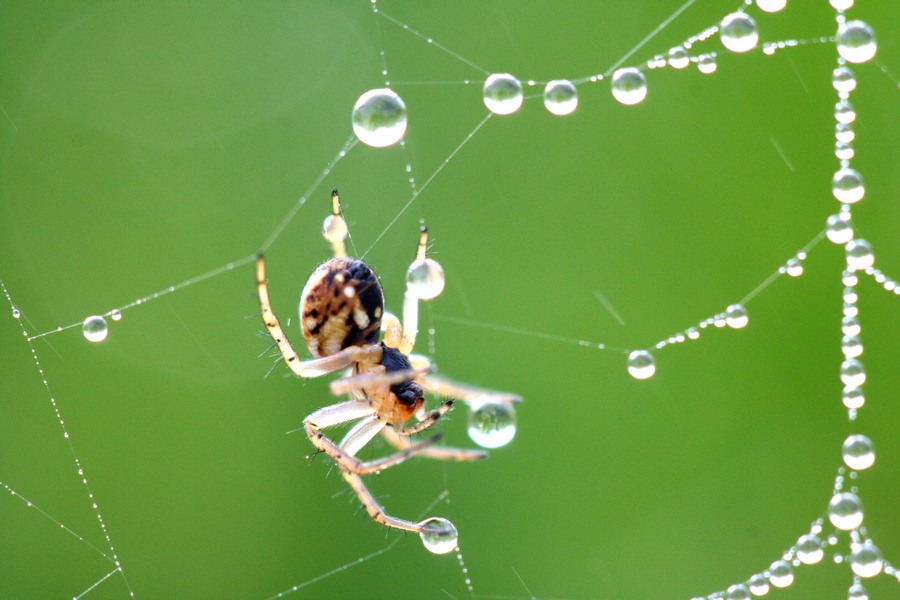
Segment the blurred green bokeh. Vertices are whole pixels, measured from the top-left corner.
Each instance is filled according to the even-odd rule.
[[[628,348],[648,347],[741,299],[820,232],[838,205],[831,195],[835,48],[813,43],[775,53],[729,54],[714,38],[694,51],[720,51],[717,73],[652,69],[646,102],[627,108],[612,100],[607,83],[579,85],[579,107],[572,116],[554,117],[541,106],[541,86],[526,87],[526,103],[516,115],[491,118],[450,160],[411,205],[407,163],[420,189],[487,113],[481,101],[482,73],[373,12],[369,2],[13,2],[0,5],[0,275],[31,334],[80,321],[254,254],[350,138],[350,108],[362,92],[385,84],[379,52],[384,49],[389,79],[410,110],[405,147],[351,149],[268,249],[275,312],[291,317],[307,275],[329,252],[319,233],[332,186],[339,186],[356,248],[380,273],[390,309],[398,310],[420,218],[432,229],[433,253],[448,274],[445,294],[422,309],[421,344],[448,377],[523,394],[517,439],[476,465],[412,461],[369,482],[391,513],[402,517],[445,516],[457,525],[466,566],[478,597],[681,599],[711,593],[765,569],[824,513],[846,435],[863,432],[875,441],[876,465],[858,477],[867,528],[887,558],[900,565],[897,298],[865,276],[858,285],[868,400],[857,421],[848,424],[839,382],[843,249],[825,240],[810,253],[802,278],[779,278],[748,303],[748,328],[705,331],[700,340],[657,352],[657,375],[643,383],[627,376],[625,354],[458,323],[458,318]],[[311,584],[293,598],[467,598],[458,559],[428,554],[417,539],[372,525],[327,460],[306,461],[312,446],[295,428],[311,410],[331,402],[326,381],[296,381],[268,359],[247,264],[129,310],[102,344],[89,344],[75,328],[34,342],[49,394],[14,318],[0,318],[3,393],[0,417],[0,479],[55,520],[8,494],[0,502],[0,597],[9,598],[77,597],[115,567],[71,453],[77,453],[132,591],[139,598],[265,598],[396,543],[387,552]],[[605,71],[680,6],[680,1],[550,3],[381,1],[378,8],[490,72],[511,72],[524,81],[577,78]],[[875,247],[877,268],[900,278],[900,185],[897,136],[898,11],[893,0],[860,1],[848,14],[872,24],[880,42],[876,61],[857,66],[855,166],[865,177],[866,197],[853,211],[858,232]],[[764,41],[820,38],[836,30],[829,3],[793,1],[773,16],[752,8]],[[637,65],[718,21],[740,2],[698,1],[623,64]],[[777,598],[844,598],[853,577],[829,559],[797,570],[795,583]],[[84,595],[92,599],[129,597],[124,578],[115,574]],[[463,409],[440,427],[452,444],[468,445]],[[898,584],[884,576],[865,582],[873,598],[898,598]],[[51,395],[72,438],[64,440]],[[447,489],[449,498],[422,514]]]

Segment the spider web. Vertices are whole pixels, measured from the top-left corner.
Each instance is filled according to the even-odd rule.
[[[105,7],[2,8],[2,281],[21,318],[2,319],[4,383],[0,479],[5,489],[0,589],[6,597],[269,597],[281,592],[332,597],[688,597],[720,590],[765,569],[825,512],[845,436],[863,432],[875,441],[877,464],[857,477],[868,531],[887,560],[899,561],[896,297],[867,275],[857,283],[868,403],[849,424],[839,382],[843,249],[825,240],[810,248],[800,278],[770,275],[819,235],[838,206],[831,196],[835,56],[832,9],[795,2],[773,16],[750,7],[765,41],[800,40],[773,55],[719,53],[718,71],[648,70],[649,97],[635,108],[613,102],[607,82],[579,85],[579,110],[561,119],[545,112],[535,85],[518,115],[486,118],[480,95],[485,72],[512,72],[524,81],[584,77],[647,61],[736,10],[736,2],[646,2],[597,7],[482,3],[343,5],[322,2],[267,7],[233,4],[226,9]],[[267,248],[274,307],[287,316],[310,269],[328,254],[318,231],[332,185],[339,186],[356,247],[380,273],[390,308],[397,309],[420,218],[428,223],[449,283],[443,296],[423,309],[422,342],[449,377],[524,394],[517,439],[481,464],[445,465],[416,460],[370,483],[392,513],[413,518],[429,506],[459,526],[468,575],[453,557],[430,556],[415,539],[371,525],[325,460],[305,461],[310,446],[302,435],[284,435],[315,407],[328,403],[327,382],[268,377],[248,262],[260,245]],[[877,268],[897,278],[896,21],[890,2],[860,2],[847,15],[870,22],[880,39],[877,60],[857,67],[855,159],[868,191],[852,215],[858,234],[874,244]],[[405,145],[377,151],[349,142],[349,108],[359,94],[389,81],[411,110]],[[642,383],[627,376],[623,352],[589,347],[647,348],[746,298],[750,324],[740,332],[706,327],[698,340],[655,352],[658,374]],[[840,596],[854,578],[828,551],[823,564],[795,569],[796,582],[777,597]],[[123,308],[104,344],[88,344],[79,332],[81,318]],[[442,426],[450,443],[467,444],[462,411]],[[874,598],[896,594],[897,583],[884,575],[864,582]],[[834,551],[847,555],[846,533]]]

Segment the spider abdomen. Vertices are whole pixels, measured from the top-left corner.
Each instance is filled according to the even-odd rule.
[[[313,356],[320,357],[332,355],[349,346],[361,346],[376,343],[379,335],[384,304],[383,293],[377,277],[370,267],[361,260],[345,257],[335,257],[320,265],[310,276],[301,294],[299,310],[302,331],[308,347]]]

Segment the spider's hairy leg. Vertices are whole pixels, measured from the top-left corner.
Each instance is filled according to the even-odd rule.
[[[332,214],[325,219],[322,232],[325,239],[331,243],[333,256],[338,258],[347,256],[345,243],[344,241],[349,232],[341,211],[339,195],[337,188],[332,189]]]
[[[408,356],[414,348],[417,335],[418,323],[418,306],[419,298],[408,285],[404,297],[403,309],[402,338],[398,347],[403,354]],[[424,262],[426,257],[428,234],[427,228],[423,226],[421,229],[414,266],[417,262]]]
[[[426,524],[429,520],[416,523],[388,515],[365,485],[360,476],[345,469],[342,469],[342,475],[357,495],[366,511],[375,522],[394,528],[419,533],[426,531]]]
[[[349,393],[355,390],[379,386],[387,386],[415,379],[425,374],[427,370],[403,370],[386,373],[382,367],[376,367],[364,373],[348,376],[332,381],[329,385],[330,392],[334,395],[338,396]]]
[[[396,433],[402,436],[411,436],[419,433],[424,430],[429,428],[450,411],[454,405],[455,399],[449,398],[442,403],[438,408],[432,410],[423,418],[416,423],[408,427],[404,425],[398,429],[396,429]]]
[[[498,402],[517,403],[523,401],[521,396],[507,392],[492,390],[455,382],[446,378],[437,375],[427,374],[420,380],[424,390],[440,396],[449,396],[461,398],[465,402],[475,398],[482,400],[488,398]],[[410,359],[415,368],[421,368],[422,362],[428,363],[426,357],[414,356]]]
[[[489,453],[483,450],[465,449],[441,445],[435,446],[420,449],[417,453],[418,456],[439,460],[462,461],[483,459],[488,457]],[[408,448],[409,444],[408,438],[402,436],[390,427],[386,427],[380,431],[382,435],[391,445],[400,450]]]
[[[362,418],[372,416],[376,411],[368,402],[355,400],[342,402],[319,409],[307,416],[304,420],[304,425],[311,424],[317,428],[324,428]]]

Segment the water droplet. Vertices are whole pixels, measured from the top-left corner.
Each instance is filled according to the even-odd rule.
[[[870,26],[864,22],[856,20],[839,24],[836,40],[839,56],[852,63],[862,63],[874,58],[877,48],[874,32]]]
[[[352,127],[357,138],[364,143],[373,147],[385,147],[393,145],[404,136],[407,126],[407,109],[402,99],[390,89],[383,88],[370,90],[360,96],[353,108],[352,115]]]
[[[841,347],[842,352],[846,358],[857,358],[863,353],[863,346],[861,340],[858,336],[842,336]]]
[[[562,116],[570,114],[577,108],[578,101],[576,88],[572,82],[567,80],[553,80],[547,83],[544,92],[544,105],[549,112],[555,115]]]
[[[835,10],[842,11],[847,10],[853,6],[854,0],[830,0],[830,4]]]
[[[831,523],[839,529],[848,531],[856,528],[863,522],[863,513],[860,498],[855,494],[847,492],[843,492],[834,495],[830,501],[828,507],[828,516]]]
[[[485,82],[483,89],[483,102],[492,113],[500,115],[508,115],[517,111],[523,103],[523,93],[521,83],[513,75],[504,73],[490,75]]]
[[[489,395],[466,400],[469,407],[467,431],[470,438],[478,445],[485,448],[497,448],[507,445],[516,435],[516,413],[512,402],[493,399]]]
[[[764,574],[755,574],[748,579],[748,586],[751,593],[757,596],[762,596],[767,594],[769,590],[769,582],[767,578]]]
[[[854,584],[849,588],[848,592],[848,596],[847,600],[870,600],[866,589],[862,585],[858,584]]]
[[[20,311],[16,307],[12,307],[12,314],[13,318],[18,319],[22,316],[21,315]]]
[[[433,517],[419,523],[424,529],[420,533],[420,537],[426,549],[435,554],[445,554],[451,552],[457,548],[458,544],[458,532],[454,525],[447,519],[437,517]]]
[[[864,270],[870,268],[874,263],[874,255],[870,244],[865,239],[854,239],[845,245],[847,265],[849,269],[858,270]]]
[[[847,336],[858,336],[861,331],[861,327],[858,321],[855,317],[846,317],[842,319],[842,333]]]
[[[853,359],[848,359],[842,362],[840,369],[840,377],[845,386],[850,387],[859,387],[866,381],[866,375],[864,367],[860,361]]]
[[[789,587],[792,584],[794,579],[793,570],[790,564],[782,559],[773,563],[772,564],[769,569],[769,580],[772,585],[779,588]]]
[[[725,596],[725,600],[750,600],[750,592],[746,585],[742,584],[733,584],[727,590]]]
[[[94,315],[85,319],[83,323],[83,332],[84,336],[88,341],[95,342],[100,342],[106,340],[108,333],[108,327],[106,321],[102,316]]]
[[[785,271],[789,276],[794,277],[798,277],[803,274],[804,269],[802,263],[799,259],[795,258],[791,258],[786,262],[785,267]]]
[[[851,552],[850,561],[851,568],[857,576],[867,578],[876,576],[882,571],[883,565],[880,550],[874,544],[867,540],[864,544],[853,544]]]
[[[838,143],[849,145],[855,138],[855,132],[851,124],[840,124],[840,123],[835,126],[835,138]]]
[[[762,10],[766,12],[772,13],[777,12],[783,9],[786,5],[786,0],[756,0],[757,6]]]
[[[852,104],[844,98],[835,105],[835,111],[834,113],[837,123],[848,124],[852,122],[856,119],[856,113]]]
[[[857,471],[866,469],[874,464],[875,456],[873,445],[871,440],[865,435],[858,434],[849,436],[842,445],[842,454],[844,462],[848,467]]]
[[[686,49],[682,46],[675,46],[668,51],[667,58],[668,65],[676,69],[681,69],[685,68],[689,65],[690,61],[689,55]]]
[[[841,168],[834,174],[832,182],[832,189],[834,197],[839,201],[846,204],[851,204],[857,202],[863,198],[865,191],[863,181],[861,176],[856,170],[849,168]]]
[[[711,54],[703,54],[698,58],[697,67],[700,72],[704,74],[713,74],[717,69],[716,57]]]
[[[821,540],[815,534],[808,534],[800,537],[797,543],[796,550],[796,556],[801,563],[809,565],[818,563],[822,560],[824,553]]]
[[[348,229],[345,221],[342,216],[330,214],[326,217],[323,224],[322,234],[327,241],[332,243],[342,241],[347,237]]]
[[[439,263],[429,258],[419,259],[414,260],[408,269],[406,278],[407,284],[407,288],[418,298],[424,300],[429,300],[435,298],[443,291],[445,283],[445,278],[443,270]]]
[[[627,366],[629,374],[636,379],[642,380],[652,377],[655,373],[655,361],[652,355],[647,350],[637,350],[631,352],[628,357]]]
[[[726,322],[729,327],[736,329],[742,328],[748,324],[748,316],[745,307],[740,304],[734,304],[727,307],[726,312]]]
[[[121,312],[117,309],[115,309],[110,312],[110,316],[112,320],[117,322],[122,320],[122,316]]]
[[[611,85],[613,97],[619,102],[625,105],[633,105],[641,102],[647,97],[647,82],[646,78],[642,72],[635,68],[624,68],[615,71],[612,77]]]
[[[842,401],[845,407],[852,410],[856,410],[862,407],[865,402],[864,394],[862,388],[849,386],[842,391]]]
[[[847,304],[856,304],[858,300],[858,295],[854,287],[848,287],[843,290],[842,295],[843,301]]]
[[[728,50],[739,53],[748,51],[757,46],[759,36],[756,23],[753,18],[742,12],[736,12],[726,16],[721,22],[719,31],[722,43]]]
[[[855,152],[851,145],[847,142],[837,141],[835,144],[835,157],[842,161],[848,161],[855,156]]]
[[[696,340],[700,337],[700,333],[697,329],[692,327],[686,330],[687,337],[692,340]]]
[[[854,90],[856,86],[856,82],[855,75],[851,69],[845,66],[840,66],[833,70],[832,77],[832,84],[836,91],[843,93],[848,93]]]

